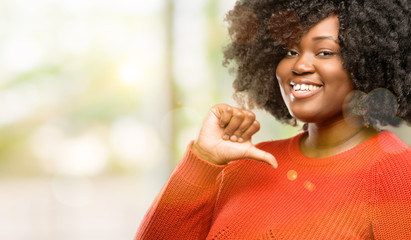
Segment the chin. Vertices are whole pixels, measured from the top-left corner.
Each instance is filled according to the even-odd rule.
[[[316,123],[328,125],[331,124],[345,120],[345,118],[341,112],[337,113],[330,113],[326,114],[324,113],[304,112],[295,112],[291,115],[296,119],[304,123]]]
[[[318,112],[310,110],[304,109],[295,109],[294,111],[290,109],[289,110],[289,111],[293,117],[299,121],[306,123],[310,123],[321,122],[322,119],[324,119]]]

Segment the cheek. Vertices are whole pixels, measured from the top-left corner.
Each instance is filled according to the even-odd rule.
[[[281,60],[277,66],[276,71],[276,77],[281,88],[283,85],[286,81],[287,77],[287,73],[289,72],[287,64],[286,64],[283,59],[282,62]]]
[[[321,76],[325,79],[333,80],[341,84],[344,84],[344,86],[352,85],[352,81],[349,74],[347,70],[342,67],[342,63],[339,61],[334,63],[324,64],[321,67],[321,72],[323,76]]]
[[[325,85],[331,87],[335,93],[336,94],[346,94],[352,90],[354,89],[353,81],[351,80],[350,75],[348,71],[342,67],[342,63],[338,62],[338,63],[323,64],[319,70],[318,68],[318,72],[321,77],[325,83]]]
[[[282,96],[282,97],[286,103],[288,102],[287,98],[288,94],[287,93],[288,89],[287,88],[288,84],[286,78],[287,80],[287,67],[282,60],[278,65],[276,69],[276,78],[278,82]]]
[[[328,79],[328,88],[326,88],[326,102],[332,103],[333,107],[332,108],[336,111],[340,111],[344,108],[344,104],[347,102],[347,98],[354,89],[354,85],[352,81],[348,72],[340,66],[339,68],[334,66],[335,67],[329,67],[327,71],[323,73],[327,76],[323,76]]]

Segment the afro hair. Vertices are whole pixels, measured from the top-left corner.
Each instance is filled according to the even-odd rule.
[[[344,68],[348,70],[354,85],[354,89],[365,94],[357,94],[360,98],[351,100],[359,109],[352,111],[364,117],[372,124],[399,126],[401,119],[411,123],[411,85],[410,64],[411,60],[410,51],[410,5],[408,0],[257,0],[238,0],[232,10],[227,13],[226,19],[230,36],[232,41],[224,49],[224,66],[228,66],[234,70],[235,78],[233,85],[236,92],[235,98],[243,104],[245,103],[251,108],[255,106],[266,110],[281,122],[292,124],[296,122],[290,114],[282,98],[279,85],[276,76],[276,69],[286,52],[285,47],[299,41],[302,35],[321,20],[331,15],[338,15],[340,27],[338,36]],[[384,89],[391,94],[384,94],[364,100],[364,97],[375,89]],[[395,105],[391,100],[392,94],[396,99]]]

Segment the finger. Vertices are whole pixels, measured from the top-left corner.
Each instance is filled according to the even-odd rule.
[[[258,121],[254,120],[250,127],[240,136],[239,141],[240,142],[244,142],[250,140],[253,135],[260,130],[260,125]]]
[[[241,136],[246,132],[247,132],[250,127],[255,128],[255,126],[253,126],[255,119],[255,114],[249,111],[243,111],[245,115],[243,122],[241,124],[236,131],[235,131],[233,136],[237,136],[236,137],[238,140],[238,142],[243,142],[247,140],[249,139],[245,139]],[[258,132],[258,129],[257,130]]]
[[[244,114],[241,110],[235,109],[232,117],[230,121],[226,127],[224,131],[223,138],[226,139],[227,137],[230,138],[233,136],[232,141],[237,141],[237,138],[233,135],[236,130],[237,132],[237,130],[242,123],[244,119]]]
[[[227,125],[230,121],[233,116],[233,108],[227,105],[222,105],[219,110],[220,112],[219,123],[222,128],[226,127]]]
[[[267,152],[257,148],[255,146],[251,146],[247,152],[245,157],[250,159],[262,162],[264,162],[270,165],[274,168],[278,168],[278,164],[274,156],[271,154]]]

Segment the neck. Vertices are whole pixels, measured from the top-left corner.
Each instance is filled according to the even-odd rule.
[[[329,123],[308,123],[308,135],[303,139],[300,146],[303,153],[308,156],[316,158],[323,157],[328,157],[350,149],[361,143],[377,133],[376,129],[363,127],[359,124],[361,119],[351,119],[347,121],[343,119]],[[351,124],[356,123],[358,124]]]

